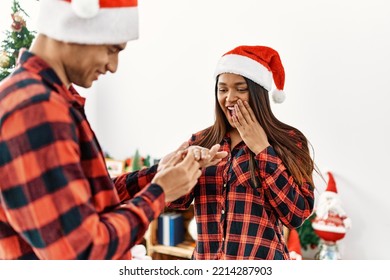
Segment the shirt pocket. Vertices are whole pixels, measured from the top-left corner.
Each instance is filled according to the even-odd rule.
[[[250,171],[247,172],[242,174],[236,177],[234,181],[230,182],[230,191],[234,192],[235,194],[236,195],[245,194],[246,197],[254,203],[261,204],[259,205],[264,205],[265,200],[264,195],[264,191],[261,186],[260,182],[258,183],[258,187],[256,187],[250,176]]]

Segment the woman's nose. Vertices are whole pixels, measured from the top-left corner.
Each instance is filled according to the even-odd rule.
[[[226,101],[231,102],[232,102],[236,101],[237,97],[231,90],[227,95],[226,97]]]

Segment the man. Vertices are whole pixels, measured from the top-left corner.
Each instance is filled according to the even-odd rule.
[[[157,170],[156,166],[149,169],[121,176],[112,181],[108,174],[102,152],[84,113],[84,99],[73,89],[72,84],[87,88],[101,75],[108,71],[113,73],[117,70],[119,52],[125,49],[127,41],[136,39],[138,35],[137,0],[40,0],[41,7],[38,19],[38,35],[31,49],[22,54],[17,68],[0,86],[0,259],[131,259],[130,248],[141,240],[150,222],[158,216],[164,208],[166,202],[174,200],[191,190],[201,173],[200,168],[216,162],[227,154],[217,153],[218,145],[209,150],[196,147],[190,152],[178,152],[166,156]]]

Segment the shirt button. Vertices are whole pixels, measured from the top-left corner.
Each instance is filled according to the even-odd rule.
[[[227,183],[223,184],[223,187],[226,188],[226,184]]]
[[[222,215],[225,214],[225,211],[223,210],[221,211]]]
[[[225,238],[223,236],[222,241],[225,241]]]

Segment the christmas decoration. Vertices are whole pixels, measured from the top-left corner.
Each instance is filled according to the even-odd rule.
[[[109,153],[105,151],[104,154],[109,172],[112,172],[117,176],[125,172],[130,172],[135,171],[152,166],[150,162],[151,160],[150,154],[145,157],[141,156],[138,149],[134,153],[133,157],[129,157],[122,161],[123,160],[118,160],[112,157],[111,157]],[[115,169],[116,170],[121,173],[118,173],[120,174],[115,173]],[[122,169],[118,167],[122,166]]]
[[[137,149],[132,160],[132,171],[140,170],[142,166],[141,158],[139,152],[139,150]]]
[[[125,167],[125,172],[131,172],[132,168],[132,158],[126,158],[125,161],[125,165],[124,169]]]
[[[289,233],[287,244],[288,249],[290,254],[290,258],[293,260],[302,260],[301,246],[299,237],[298,233],[296,229],[291,229]]]
[[[319,259],[340,259],[340,257],[337,246],[337,241],[338,241],[345,237],[346,232],[350,227],[352,223],[341,206],[341,202],[337,193],[336,184],[332,173],[328,172],[329,179],[326,191],[320,196],[316,212],[316,216],[312,223],[313,228],[316,233],[321,239],[321,248],[319,254]]]
[[[313,228],[312,225],[312,221],[315,219],[316,215],[314,212],[309,218],[304,221],[304,222],[297,230],[299,236],[301,247],[305,250],[306,250],[310,247],[311,249],[315,249],[319,244],[320,239],[316,233],[315,233]]]
[[[151,158],[150,155],[147,155],[146,158],[142,157],[141,159],[143,164],[142,163],[143,167],[150,167],[151,163],[150,162]]]
[[[2,41],[1,46],[2,50],[0,50],[0,81],[7,77],[13,70],[15,68],[19,54],[20,49],[25,48],[29,48],[35,36],[35,31],[30,31],[27,27],[26,22],[22,15],[29,17],[27,13],[23,10],[17,0],[13,0],[11,9],[12,11],[11,16],[12,22],[11,26],[11,31],[7,30],[5,33],[7,37]]]
[[[138,149],[137,149],[134,154],[133,157],[126,158],[124,162],[125,162],[125,171],[128,172],[136,171],[141,169],[146,168],[151,166],[151,162],[150,164],[151,159],[150,155],[148,155],[145,157],[141,156]]]

